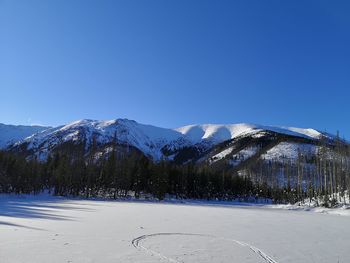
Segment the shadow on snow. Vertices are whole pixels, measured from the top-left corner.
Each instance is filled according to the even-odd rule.
[[[71,203],[67,200],[59,198],[54,198],[50,197],[44,198],[37,198],[33,197],[29,198],[24,198],[9,196],[11,197],[4,197],[0,198],[0,217],[20,218],[33,219],[61,220],[74,220],[74,217],[61,215],[61,212],[65,210],[70,210],[91,212],[95,209],[85,208],[79,204],[75,203]],[[30,229],[35,229],[40,230],[37,228],[27,227],[23,225],[17,224],[12,223],[0,220],[0,226],[7,226],[24,227]]]

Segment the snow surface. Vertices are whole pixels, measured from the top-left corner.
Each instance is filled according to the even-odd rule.
[[[249,124],[238,124],[226,125],[206,124],[203,125],[192,125],[181,127],[176,130],[183,134],[193,142],[196,143],[200,142],[203,140],[211,140],[214,142],[221,142],[232,139],[244,133],[251,131],[257,127]]]
[[[257,153],[258,149],[258,147],[248,147],[244,149],[243,149],[231,157],[230,162],[231,165],[235,166],[239,164],[243,161],[250,158],[251,157]]]
[[[342,194],[336,193],[327,197],[323,196],[317,198],[309,199],[305,199],[304,202],[300,202],[296,204],[289,204],[285,205],[283,204],[270,206],[273,208],[292,210],[313,211],[313,212],[338,215],[350,216],[350,199],[349,195],[347,191]],[[327,199],[328,204],[332,204],[332,199],[336,200],[332,208],[325,208],[325,199]]]
[[[229,163],[234,166],[238,165],[238,164],[247,159],[248,159],[254,155],[258,151],[258,147],[248,147],[241,150],[235,154],[230,157]],[[214,163],[220,160],[225,158],[232,153],[235,147],[233,146],[230,147],[216,154],[210,158],[210,163]]]
[[[262,159],[269,160],[278,160],[287,159],[296,160],[298,157],[299,152],[300,154],[304,156],[311,156],[316,154],[318,150],[316,145],[297,143],[285,142],[281,142],[261,156]]]
[[[343,205],[336,208],[328,208],[317,206],[313,206],[309,204],[302,204],[298,205],[294,204],[282,204],[278,205],[273,205],[269,207],[276,209],[281,209],[297,211],[307,211],[319,213],[334,215],[349,216],[350,216],[350,206],[348,205]]]
[[[350,262],[349,246],[350,242],[350,222],[349,217],[308,212],[277,209],[272,206],[230,203],[206,202],[170,203],[87,200],[70,199],[41,195],[24,197],[10,196],[0,196],[0,263],[40,263],[45,262],[56,263],[67,262],[82,263],[97,262],[101,263],[112,262],[137,262],[141,263],[164,262],[195,262],[210,263],[214,262],[229,263],[233,262],[308,263]]]
[[[224,158],[228,155],[231,154],[234,149],[234,146],[232,146],[214,155],[211,159],[212,160],[211,162],[213,163],[220,160]]]
[[[294,132],[306,135],[307,136],[312,138],[316,138],[316,139],[320,137],[322,135],[319,131],[312,129],[308,128],[310,129],[306,129],[291,127],[286,127],[288,128],[284,128],[293,132]]]
[[[39,132],[48,128],[49,127],[37,126],[25,126],[21,125],[15,126],[17,125],[8,125],[0,123],[0,149],[5,147],[12,143],[14,143],[27,137],[35,133]]]

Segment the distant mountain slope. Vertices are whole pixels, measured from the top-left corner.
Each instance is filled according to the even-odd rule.
[[[242,124],[219,125],[215,124],[195,125],[186,126],[175,129],[168,129],[142,124],[126,119],[120,119],[104,121],[90,120],[85,119],[54,128],[45,129],[38,127],[38,132],[28,137],[24,134],[20,137],[11,136],[13,139],[18,138],[17,142],[8,147],[9,150],[22,153],[29,157],[34,156],[40,159],[45,159],[56,151],[68,151],[75,149],[83,149],[86,155],[92,153],[98,158],[108,155],[112,144],[118,145],[120,151],[128,152],[130,148],[146,156],[154,161],[165,160],[171,160],[177,163],[183,163],[192,162],[197,163],[206,162],[210,165],[227,164],[233,167],[239,167],[249,160],[264,159],[269,160],[287,158],[296,158],[299,150],[306,154],[315,154],[317,141],[323,136],[328,137],[330,136],[313,129],[277,127],[240,123]]]
[[[24,149],[40,158],[45,158],[60,145],[70,143],[74,145],[83,143],[87,151],[95,143],[100,149],[114,141],[119,144],[137,149],[153,159],[158,160],[162,157],[161,147],[175,143],[178,139],[181,140],[182,135],[174,130],[155,127],[155,126],[140,124],[134,121],[123,119],[105,121],[87,120],[86,119],[73,122],[69,124],[62,126],[45,130],[22,140],[13,145],[11,149]]]
[[[4,148],[9,145],[25,138],[33,134],[44,130],[48,128],[49,127],[39,126],[31,126],[17,125],[19,126],[13,125],[8,125],[0,123],[0,148]]]
[[[229,140],[217,145],[203,157],[200,158],[208,161],[211,166],[223,168],[224,167],[230,167],[238,171],[251,165],[256,163],[259,160],[267,162],[272,161],[282,162],[296,160],[300,154],[307,158],[311,158],[317,154],[320,142],[318,138],[313,138],[306,136],[297,136],[286,133],[281,133],[270,130],[260,130],[252,134],[243,134],[232,140]]]
[[[216,124],[192,125],[181,127],[176,130],[189,138],[193,142],[199,142],[203,140],[211,140],[217,143],[232,139],[243,134],[255,133],[259,131],[264,131],[264,130],[276,132],[277,133],[289,135],[314,139],[318,139],[322,134],[316,130],[312,129],[307,129],[288,127],[276,127],[241,123],[239,124],[220,125]]]

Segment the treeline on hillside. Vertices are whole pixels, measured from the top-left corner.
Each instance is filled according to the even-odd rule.
[[[350,149],[349,145],[340,140],[338,135],[334,142],[330,143],[323,139],[319,143],[317,152],[313,155],[304,155],[299,151],[297,159],[282,158],[278,160],[260,160],[243,168],[239,173],[249,178],[254,185],[268,184],[272,189],[279,188],[283,191],[282,197],[283,201],[291,202],[292,203],[310,201],[314,200],[317,202],[321,199],[323,205],[330,206],[340,203],[349,203],[350,197]]]
[[[132,196],[138,198],[142,196],[151,196],[162,200],[167,194],[177,198],[212,199],[229,200],[256,196],[272,198],[272,194],[267,186],[255,187],[249,178],[223,172],[213,172],[207,166],[179,165],[163,161],[155,164],[142,155],[132,154],[119,158],[115,151],[106,159],[101,159],[97,161],[87,161],[83,158],[77,158],[73,160],[64,154],[56,154],[43,163],[33,160],[28,161],[24,158],[7,152],[0,152],[0,192],[7,193],[38,193],[47,189],[52,189],[56,195],[66,195],[90,197],[109,197],[116,198]]]
[[[273,161],[259,160],[237,171],[230,169],[214,170],[207,164],[196,165],[192,164],[178,165],[171,162],[161,161],[157,163],[152,162],[144,156],[131,151],[126,154],[122,154],[114,148],[107,158],[96,158],[96,155],[86,156],[82,153],[72,156],[62,152],[56,153],[43,162],[35,160],[27,160],[23,157],[9,152],[0,152],[0,193],[38,193],[44,190],[49,190],[58,195],[119,198],[124,197],[155,197],[162,200],[166,195],[181,199],[195,199],[222,200],[267,198],[279,203],[296,202],[323,196],[327,205],[331,202],[344,202],[350,193],[350,148],[339,140],[331,147],[325,142],[321,143],[317,154],[312,156],[303,156],[300,152],[296,160],[285,159]]]

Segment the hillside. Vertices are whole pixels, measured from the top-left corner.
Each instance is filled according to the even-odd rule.
[[[15,125],[7,125],[0,123],[0,149],[9,146],[9,145],[21,140],[36,133],[47,129],[49,127],[39,126],[35,126]]]

